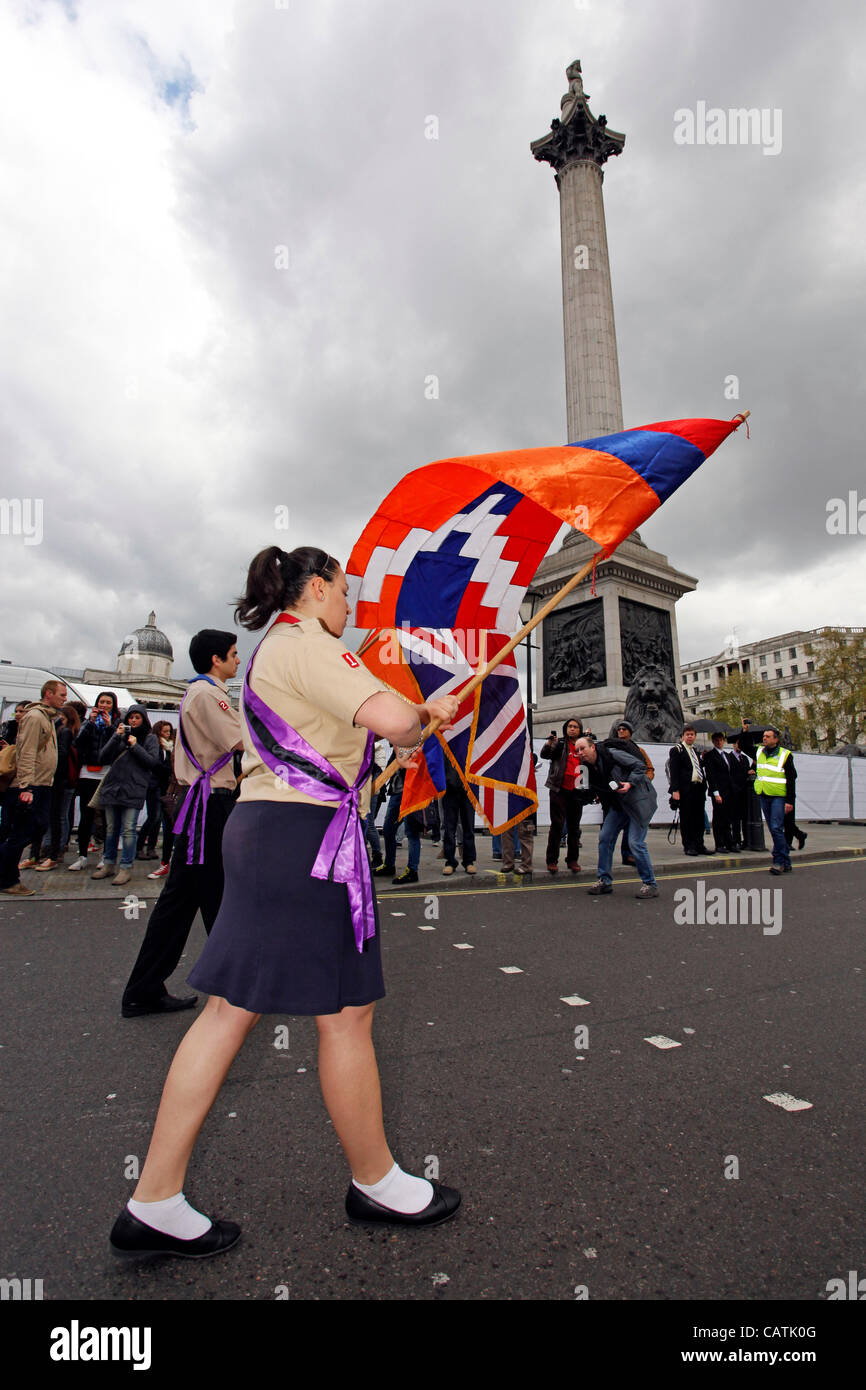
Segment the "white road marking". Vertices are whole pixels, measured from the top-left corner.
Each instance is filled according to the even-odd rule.
[[[581,1006],[588,1005],[590,1002],[577,995],[570,996],[561,996],[560,1000],[571,1006]]]
[[[474,946],[469,943],[462,942],[464,943],[453,943],[455,949],[465,950],[470,949],[468,950],[474,949]]]
[[[418,929],[425,932],[430,931],[434,931],[437,929],[430,925],[420,925]]]
[[[508,966],[510,967],[498,967],[504,973],[525,973],[520,967]]]
[[[813,1103],[798,1099],[787,1093],[774,1093],[762,1097],[767,1101],[787,1111],[798,1111],[813,1108]]]
[[[393,917],[404,917],[407,915],[402,912],[392,912],[389,914]]]
[[[692,1028],[684,1027],[683,1030],[684,1034],[693,1035],[696,1031]]]
[[[663,1035],[654,1035],[643,1039],[652,1045],[662,1050],[680,1047],[682,1044]]]

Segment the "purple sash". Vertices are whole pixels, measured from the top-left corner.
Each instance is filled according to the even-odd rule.
[[[190,787],[174,826],[174,833],[178,835],[188,828],[187,866],[193,864],[195,828],[199,809],[201,809],[200,844],[198,863],[203,865],[207,802],[211,794],[211,775],[221,769],[233,756],[233,749],[219,757],[209,768],[203,769],[194,754],[184,734],[182,723],[182,712],[186,694],[179,710],[178,728],[180,740],[187,757],[198,771],[199,775]],[[190,684],[203,679],[215,684],[208,676],[197,676]]]
[[[311,873],[312,878],[346,884],[357,950],[362,953],[364,941],[375,935],[375,912],[369,862],[365,848],[364,829],[359,813],[360,791],[370,775],[375,737],[369,731],[360,767],[351,787],[328,760],[308,743],[252,690],[250,678],[258,646],[247,667],[243,690],[243,708],[253,744],[259,757],[281,780],[294,789],[322,801],[337,802],[336,810],[325,834]]]

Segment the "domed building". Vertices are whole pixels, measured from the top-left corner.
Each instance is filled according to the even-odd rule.
[[[155,612],[151,611],[144,627],[138,628],[123,640],[117,660],[117,669],[120,674],[151,674],[169,678],[173,659],[172,645],[166,635],[156,627]]]
[[[171,679],[171,670],[174,659],[173,648],[168,636],[157,627],[155,613],[151,611],[144,626],[136,628],[123,639],[117,658],[115,671],[88,669],[82,675],[87,683],[110,689],[114,683],[123,686],[139,701],[151,707],[166,708],[178,708],[187,688],[187,681]]]

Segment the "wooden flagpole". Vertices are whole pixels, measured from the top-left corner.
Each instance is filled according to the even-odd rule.
[[[511,653],[514,649],[586,576],[601,557],[606,558],[604,550],[600,550],[552,596],[532,618],[483,668],[479,668],[473,676],[454,696],[461,702],[473,692],[504,658]],[[372,790],[373,794],[377,793],[400,766],[395,758],[374,782]],[[422,744],[440,728],[441,721],[434,719],[422,730]],[[742,422],[750,416],[751,412],[747,410],[736,416]]]
[[[546,602],[532,618],[490,661],[485,663],[454,696],[460,703],[473,692],[482,682],[514,649],[586,576],[600,557],[606,553],[601,549]],[[374,795],[390,779],[399,765],[395,758],[376,780],[372,788]],[[441,721],[435,719],[423,728],[422,744],[440,728]]]

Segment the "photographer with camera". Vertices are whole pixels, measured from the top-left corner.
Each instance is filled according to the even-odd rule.
[[[102,750],[102,760],[109,767],[100,787],[99,800],[106,817],[106,833],[103,864],[90,875],[94,880],[112,876],[112,885],[121,886],[129,882],[137,846],[136,827],[139,815],[144,805],[151,776],[159,762],[159,744],[144,706],[133,704]],[[118,871],[116,863],[119,841],[121,845],[121,863]]]
[[[80,871],[87,868],[87,857],[95,812],[89,804],[105,771],[101,752],[112,736],[119,722],[118,702],[114,692],[104,691],[99,693],[94,706],[83,723],[74,744],[79,763],[77,789],[80,809],[78,831],[79,856],[69,867],[69,871]]]
[[[616,745],[616,741],[601,741],[595,744],[585,737],[577,739],[577,748],[581,761],[587,765],[590,791],[595,793],[605,813],[598,844],[598,881],[586,891],[593,896],[613,893],[611,868],[615,843],[620,831],[628,828],[630,850],[635,860],[642,882],[642,887],[635,896],[639,899],[657,898],[659,894],[650,857],[646,847],[646,832],[657,806],[656,792],[648,776],[645,762]]]

